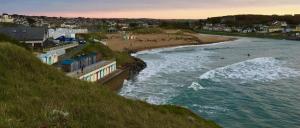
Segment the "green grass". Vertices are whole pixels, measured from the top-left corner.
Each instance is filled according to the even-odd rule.
[[[202,119],[186,109],[173,106],[155,106],[139,101],[128,100],[108,90],[100,85],[86,82],[70,78],[64,75],[64,73],[57,70],[55,68],[42,63],[30,52],[15,45],[4,43],[0,43],[0,99],[0,127],[12,127],[16,128],[33,127],[42,127],[65,128],[69,127],[104,128],[214,128],[218,127],[215,123]]]
[[[93,33],[81,34],[77,34],[76,36],[84,39],[88,41],[92,41],[94,39],[100,40],[105,39],[107,39],[107,37],[105,33],[100,32],[97,32]]]
[[[26,50],[30,50],[30,48],[24,43],[22,43],[5,35],[4,34],[0,34],[0,43],[3,42],[9,42],[19,46],[28,49]]]

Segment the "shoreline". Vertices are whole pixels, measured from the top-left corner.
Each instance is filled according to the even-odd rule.
[[[239,37],[244,38],[242,37],[247,38],[253,38],[266,39],[283,40],[296,41],[300,41],[300,40],[299,36],[298,38],[293,37],[293,38],[287,36],[281,35],[275,35],[267,34],[263,35],[265,34],[255,33],[230,33],[226,32],[210,31],[198,31],[200,34],[215,35],[231,37],[237,37],[237,38]]]
[[[170,48],[184,46],[188,46],[186,47],[191,46],[198,46],[210,44],[217,44],[219,43],[233,41],[239,39],[236,37],[232,37],[232,39],[224,41],[212,42],[198,43],[194,43],[178,44],[170,45],[162,46],[164,45],[155,47],[148,48],[144,48],[133,51],[130,52],[133,53],[144,51],[156,49],[165,48]]]
[[[129,67],[126,67],[122,69],[120,69],[122,73],[111,78],[111,79],[104,82],[103,81],[103,85],[113,92],[119,92],[122,88],[125,80],[127,80],[131,79],[137,75],[139,74],[139,72],[145,68],[147,67],[139,67],[143,69],[139,70],[133,71],[130,70],[136,70]],[[140,60],[140,59],[133,56],[131,55],[134,53],[150,50],[164,48],[168,48],[184,46],[198,46],[210,44],[214,44],[223,43],[236,40],[239,38],[233,37],[227,37],[222,40],[211,41],[201,42],[196,42],[189,43],[191,42],[179,44],[172,44],[148,47],[136,49],[129,52],[130,56],[141,61],[146,64],[143,60]],[[211,36],[216,37],[214,36],[222,37],[222,38],[226,36],[214,35],[204,35],[200,34],[198,35],[205,36]]]

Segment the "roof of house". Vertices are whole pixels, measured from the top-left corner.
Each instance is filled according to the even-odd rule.
[[[37,41],[44,40],[47,33],[46,29],[42,27],[5,27],[1,28],[0,26],[0,33],[4,34],[19,41]]]

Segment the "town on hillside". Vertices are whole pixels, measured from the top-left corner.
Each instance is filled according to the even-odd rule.
[[[285,15],[281,16],[275,15],[271,16],[259,15],[243,15],[229,16],[209,18],[206,20],[201,22],[201,29],[200,31],[204,33],[231,35],[241,36],[260,37],[272,38],[281,39],[296,40],[300,40],[300,17],[299,13],[294,15]]]

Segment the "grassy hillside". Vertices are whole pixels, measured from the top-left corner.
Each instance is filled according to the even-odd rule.
[[[26,50],[30,50],[30,49],[29,46],[28,48],[26,44],[22,43],[20,43],[20,42],[5,35],[0,33],[0,42],[9,42],[19,46],[28,49]]]
[[[85,127],[89,128],[93,127],[102,128],[102,127],[109,128],[172,128],[214,128],[218,126],[212,122],[204,120],[189,111],[185,109],[173,106],[154,106],[143,102],[128,100],[114,93],[107,90],[99,85],[85,82],[66,77],[63,73],[50,66],[43,64],[34,56],[29,52],[24,49],[12,44],[4,43],[0,43],[0,119],[0,127],[41,127],[45,128],[50,127]]]

